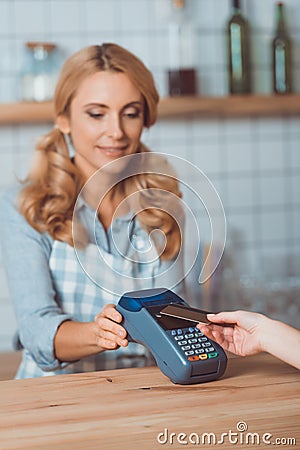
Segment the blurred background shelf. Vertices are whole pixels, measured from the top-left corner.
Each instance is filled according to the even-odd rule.
[[[158,115],[162,119],[190,116],[195,116],[204,118],[225,117],[235,117],[268,116],[273,117],[287,115],[300,115],[300,94],[293,94],[284,96],[276,95],[271,96],[263,95],[252,95],[220,97],[182,97],[162,98],[159,104]],[[0,124],[37,123],[44,123],[53,121],[53,103],[49,101],[40,103],[32,102],[27,102],[5,103],[0,104]]]

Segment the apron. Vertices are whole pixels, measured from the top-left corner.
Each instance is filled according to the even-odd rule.
[[[140,229],[133,236],[136,240],[136,248],[140,251],[135,251],[133,246],[130,255],[114,255],[107,252],[95,244],[89,244],[84,250],[78,251],[64,242],[54,241],[49,262],[50,271],[57,296],[56,300],[64,313],[70,314],[74,321],[85,322],[93,322],[96,314],[98,314],[106,304],[112,303],[116,304],[122,294],[129,291],[154,287],[155,274],[158,270],[160,263],[159,259],[154,257],[155,248],[153,244],[150,252],[140,252],[144,245],[149,246],[149,237],[145,231]],[[52,371],[44,371],[40,369],[26,349],[23,350],[23,359],[17,374],[15,378],[23,378],[47,376],[101,370],[134,367],[141,367],[155,364],[154,359],[145,347],[139,344],[129,343],[128,347],[115,350],[108,350],[96,355],[91,356],[69,364],[63,363],[62,368]]]

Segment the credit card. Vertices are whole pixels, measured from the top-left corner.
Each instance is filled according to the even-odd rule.
[[[199,322],[209,324],[211,323],[207,318],[208,311],[204,311],[199,309],[188,307],[178,304],[170,304],[163,308],[160,312],[160,314],[177,318],[189,321],[198,323]]]

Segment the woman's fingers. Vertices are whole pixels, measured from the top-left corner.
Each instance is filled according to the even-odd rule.
[[[121,346],[125,348],[128,344],[126,337],[127,333],[125,329],[119,324],[123,319],[121,314],[115,309],[115,305],[106,305],[100,313],[95,316],[95,322],[97,325],[97,345],[103,348],[108,349],[115,349]]]
[[[116,306],[112,304],[107,304],[109,305],[105,305],[101,312],[96,315],[95,319],[99,317],[105,317],[115,322],[120,323],[121,323],[123,318],[121,314],[116,310]]]

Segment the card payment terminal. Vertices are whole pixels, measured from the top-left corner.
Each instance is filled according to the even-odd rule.
[[[129,292],[123,295],[119,301],[116,308],[123,316],[122,326],[127,330],[128,340],[142,344],[149,349],[161,371],[174,383],[183,384],[191,384],[205,382],[217,379],[224,374],[227,364],[227,358],[225,352],[219,345],[202,334],[196,327],[198,322],[162,314],[163,309],[169,305],[184,306],[193,310],[185,301],[172,291],[161,288]]]

